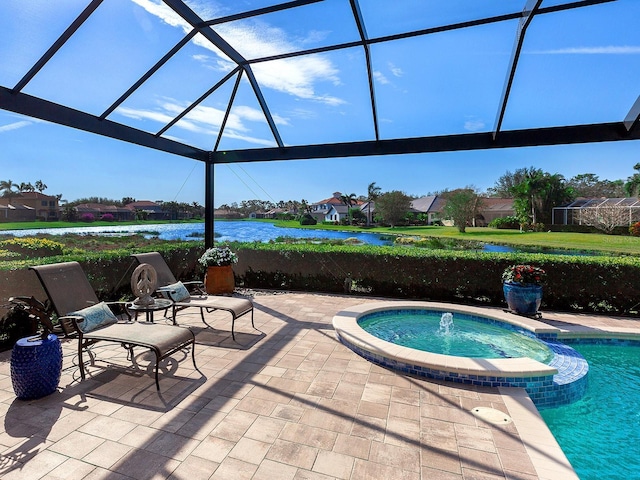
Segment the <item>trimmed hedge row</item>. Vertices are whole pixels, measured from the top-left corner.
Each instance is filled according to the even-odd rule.
[[[268,288],[339,293],[344,292],[346,283],[354,292],[378,296],[505,306],[502,289],[501,274],[506,267],[513,264],[529,263],[544,268],[547,273],[542,308],[565,311],[612,313],[622,315],[637,315],[640,302],[640,285],[635,280],[640,273],[640,260],[634,257],[602,257],[509,253],[485,253],[423,250],[414,248],[305,245],[244,244],[237,249],[239,262],[234,268],[238,283],[248,288]]]
[[[547,273],[542,308],[562,311],[607,313],[638,316],[640,300],[640,259],[633,257],[598,257],[510,253],[485,253],[433,250],[405,247],[342,246],[299,244],[234,243],[231,248],[238,254],[239,262],[234,267],[237,286],[247,288],[340,293],[350,291],[354,294],[486,305],[505,307],[500,274],[506,267],[513,264],[529,263],[544,268]],[[81,263],[100,299],[131,299],[130,277],[135,265],[128,251],[42,258],[39,264],[75,260]],[[185,242],[155,249],[161,252],[178,279],[187,280],[204,277],[204,269],[196,262],[204,250],[202,242]],[[33,295],[42,300],[47,299],[34,274],[26,269],[31,263],[13,262],[11,269],[0,270],[0,307],[10,296]]]

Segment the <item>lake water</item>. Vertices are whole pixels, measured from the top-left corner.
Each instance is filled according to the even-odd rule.
[[[279,237],[337,239],[356,238],[365,244],[374,245],[393,245],[392,239],[387,235],[382,235],[373,233],[291,228],[287,227],[278,227],[271,223],[247,221],[223,221],[214,223],[215,237],[217,241],[266,242],[273,240]],[[155,224],[111,226],[87,226],[67,228],[35,229],[0,231],[0,236],[4,234],[19,236],[31,236],[39,233],[55,235],[68,233],[77,234],[110,235],[127,235],[137,233],[143,233],[146,237],[157,236],[163,240],[195,240],[204,238],[204,223],[178,223],[176,224]],[[483,252],[501,252],[532,251],[502,245],[483,244]],[[563,251],[544,251],[551,254],[588,255],[590,253]]]
[[[224,221],[214,223],[214,228],[216,241],[266,242],[282,237],[337,239],[356,238],[366,244],[377,245],[389,245],[393,242],[380,235],[372,233],[329,231],[331,230],[314,230],[277,227],[271,223],[261,222],[233,221]],[[204,223],[186,223],[182,224],[157,224],[110,226],[106,227],[90,226],[67,228],[35,229],[0,231],[0,235],[5,234],[17,236],[31,236],[39,233],[55,235],[61,235],[67,233],[77,234],[108,235],[125,235],[137,233],[142,233],[146,236],[155,236],[155,232],[158,232],[158,238],[165,240],[195,240],[204,238]]]

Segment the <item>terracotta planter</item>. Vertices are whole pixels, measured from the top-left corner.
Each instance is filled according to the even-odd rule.
[[[208,294],[229,294],[233,293],[235,286],[235,280],[232,265],[226,266],[213,266],[207,267],[207,271],[204,279],[205,289]]]

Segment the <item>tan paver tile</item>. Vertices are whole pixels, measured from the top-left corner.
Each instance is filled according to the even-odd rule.
[[[168,480],[202,480],[210,478],[215,472],[219,465],[218,463],[199,457],[189,456],[184,460],[168,478]]]
[[[383,442],[386,430],[386,420],[378,418],[360,415],[357,415],[352,426],[351,435],[358,437],[361,437],[369,439],[373,441],[378,441]]]
[[[96,467],[93,465],[76,459],[70,458],[47,474],[42,478],[48,480],[84,480]]]
[[[317,449],[312,447],[293,442],[277,439],[267,454],[266,458],[278,462],[288,465],[294,466],[309,470],[313,467],[318,451]]]
[[[462,474],[462,467],[460,458],[458,452],[442,449],[437,446],[430,445],[423,448],[421,462],[423,467],[444,471],[460,475]]]
[[[279,419],[267,417],[258,417],[249,428],[245,434],[245,437],[268,443],[272,443],[276,440],[287,423],[286,421]]]
[[[294,480],[335,480],[335,477],[326,475],[320,473],[302,469],[298,469],[294,478]]]
[[[144,446],[144,449],[154,453],[181,461],[185,459],[198,445],[198,440],[188,438],[169,432],[159,432],[150,443]]]
[[[398,480],[420,480],[420,474],[417,472],[412,472],[381,464],[370,461],[366,461],[356,458],[353,470],[353,475],[351,476],[351,480],[387,480],[391,479]],[[431,480],[431,477],[425,477],[423,478]]]
[[[130,432],[124,436],[119,440],[119,443],[133,447],[138,447],[150,443],[155,437],[158,433],[158,430],[150,427],[142,426],[137,426]]]
[[[371,445],[371,440],[364,438],[341,434],[339,434],[334,445],[333,449],[335,452],[367,460],[369,457]]]
[[[271,445],[271,444],[247,438],[241,438],[229,453],[227,458],[231,457],[249,463],[259,465],[263,460]]]
[[[105,416],[98,416],[85,424],[77,430],[104,439],[117,441],[137,427],[136,423]]]
[[[83,480],[129,480],[132,478],[119,473],[98,467],[97,467],[87,475]]]
[[[421,473],[423,479],[436,480],[463,480],[463,476],[461,474],[457,474],[433,468],[423,467]],[[515,479],[508,479],[511,480],[517,480]]]
[[[69,459],[68,457],[48,450],[44,450],[33,457],[27,462],[18,468],[13,469],[7,472],[2,471],[2,480],[23,480],[27,479],[32,480],[38,479],[50,472]]]
[[[286,405],[278,404],[272,413],[271,417],[279,418],[285,420],[296,422],[301,418],[304,412],[304,408],[292,405]]]
[[[123,458],[128,453],[132,450],[132,447],[108,440],[92,451],[83,457],[83,461],[93,465],[108,469],[115,463]]]
[[[503,471],[497,454],[468,448],[466,447],[460,447],[459,452],[461,463],[464,469],[475,470],[496,475],[502,475]]]
[[[536,475],[536,471],[529,457],[525,451],[518,451],[498,449],[498,455],[502,465],[505,470],[532,475]]]
[[[491,430],[487,428],[477,427],[466,425],[457,424],[455,427],[457,443],[461,447],[466,447],[478,450],[482,450],[487,452],[496,453],[496,449]]]
[[[139,425],[150,425],[160,418],[164,413],[160,411],[156,411],[140,408],[133,406],[125,406],[113,413],[109,418],[114,418],[129,422],[132,422]]]
[[[134,449],[122,459],[114,464],[111,470],[116,472],[136,479],[143,480],[151,479],[155,476],[162,478],[168,477],[181,463],[177,461],[145,450]]]
[[[283,464],[266,459],[260,465],[251,480],[292,480],[295,478],[298,468],[293,466]]]
[[[348,479],[351,475],[355,459],[351,456],[338,453],[320,450],[313,466],[313,471],[314,471],[328,475],[341,479]]]
[[[285,425],[280,436],[281,439],[327,450],[331,450],[335,443],[337,436],[335,432],[324,429],[302,424],[294,424],[290,423]]]
[[[217,480],[250,480],[258,468],[258,466],[251,463],[244,462],[234,458],[227,457],[220,465],[216,471],[214,478]]]
[[[49,450],[72,458],[81,459],[86,455],[105,442],[105,438],[101,438],[78,431],[74,431],[49,447]]]
[[[194,449],[191,455],[209,460],[218,464],[222,463],[230,451],[232,450],[236,443],[220,438],[212,436],[208,436]]]
[[[420,472],[420,450],[418,447],[412,448],[408,448],[405,446],[400,446],[374,441],[371,446],[371,451],[369,459],[374,462],[409,471],[416,472]]]

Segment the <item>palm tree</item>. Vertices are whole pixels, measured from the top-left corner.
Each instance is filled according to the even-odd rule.
[[[371,182],[368,186],[367,192],[368,200],[367,211],[368,209],[367,220],[367,226],[369,226],[371,221],[371,201],[375,202],[376,199],[380,196],[381,192],[381,187],[376,186],[376,182]]]
[[[41,180],[37,180],[35,183],[35,189],[36,189],[41,193],[48,188],[46,184],[44,184]]]
[[[341,194],[340,199],[348,208],[348,214],[349,224],[353,223],[352,222],[351,215],[351,209],[352,205],[357,204],[357,197],[355,193],[352,193],[348,195],[342,195]]]
[[[8,198],[8,204],[10,205],[13,197],[19,194],[18,185],[10,180],[0,181],[0,189],[3,197]]]
[[[20,192],[33,192],[35,191],[35,187],[30,183],[27,183],[21,182],[18,188]]]

